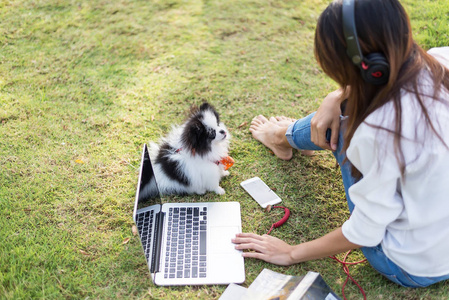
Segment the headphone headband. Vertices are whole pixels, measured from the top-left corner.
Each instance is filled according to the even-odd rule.
[[[347,45],[347,53],[351,60],[355,65],[360,65],[363,59],[363,55],[358,41],[356,28],[355,21],[355,0],[343,0],[342,13],[343,26],[343,30]]]

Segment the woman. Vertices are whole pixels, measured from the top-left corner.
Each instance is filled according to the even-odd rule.
[[[256,258],[280,265],[287,265],[325,257],[353,249],[360,248],[372,266],[392,281],[407,287],[423,287],[449,278],[449,178],[449,74],[448,68],[449,48],[432,49],[428,54],[420,48],[412,38],[409,18],[400,3],[395,0],[347,1],[343,4],[341,0],[330,4],[319,18],[315,36],[315,56],[323,71],[342,87],[327,96],[316,113],[296,121],[286,117],[266,118],[260,115],[253,119],[250,129],[254,137],[272,150],[279,158],[287,160],[292,157],[293,149],[309,150],[332,149],[340,165],[351,217],[341,227],[318,239],[292,246],[272,236],[247,233],[238,234],[233,241],[238,249],[255,251],[243,253],[245,257]],[[372,72],[373,77],[386,77],[381,83],[370,81],[363,73],[373,61],[368,59],[373,52],[383,57],[381,73]],[[354,54],[349,25],[347,19],[354,18],[360,50],[364,57],[361,62]],[[352,5],[352,16],[348,14],[346,5]],[[343,98],[345,109],[341,117]]]

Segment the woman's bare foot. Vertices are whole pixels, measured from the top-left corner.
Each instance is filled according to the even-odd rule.
[[[288,126],[281,126],[276,122],[271,121],[261,115],[254,117],[251,123],[249,131],[251,132],[254,138],[262,143],[271,150],[279,158],[285,160],[290,160],[293,155],[293,148],[291,147],[286,139],[285,134]]]

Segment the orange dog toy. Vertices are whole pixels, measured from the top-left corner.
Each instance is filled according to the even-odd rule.
[[[229,156],[222,158],[219,162],[224,165],[224,169],[227,170],[231,167],[233,166],[234,162],[235,162],[233,158]]]

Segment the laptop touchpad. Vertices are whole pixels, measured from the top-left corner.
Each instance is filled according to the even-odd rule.
[[[209,237],[210,241],[208,244],[210,248],[210,253],[239,253],[241,252],[235,249],[235,244],[231,243],[231,239],[235,238],[235,235],[240,232],[239,227],[235,226],[229,226],[227,227],[209,227],[210,233]]]

